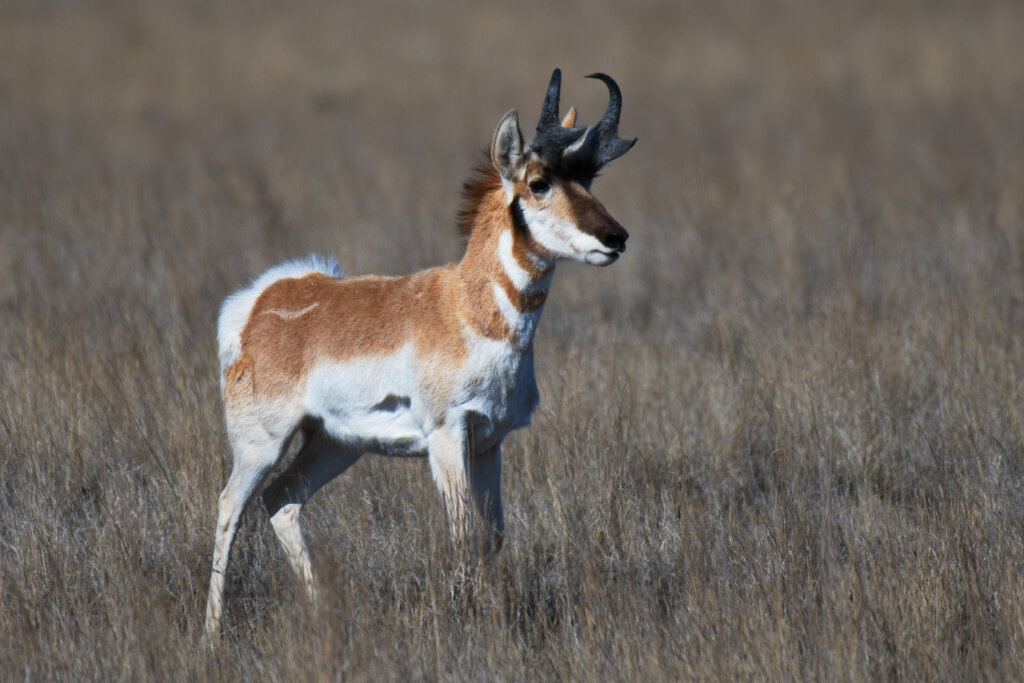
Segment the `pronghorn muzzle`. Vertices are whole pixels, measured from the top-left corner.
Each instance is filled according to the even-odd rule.
[[[609,252],[605,255],[611,259],[610,263],[617,259],[626,250],[626,242],[629,236],[628,232],[613,218],[604,211],[606,219],[594,235]]]
[[[620,225],[616,222],[613,228],[604,236],[599,238],[604,245],[620,254],[624,252],[626,248],[626,242],[629,236],[627,231]]]
[[[613,259],[625,251],[626,243],[629,236],[625,229],[594,196],[580,186],[569,185],[566,190],[576,223],[580,230],[591,235],[598,240],[607,251],[604,255]]]

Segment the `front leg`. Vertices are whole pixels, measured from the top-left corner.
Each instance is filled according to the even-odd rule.
[[[489,553],[499,551],[503,541],[504,523],[501,493],[501,456],[500,443],[488,450],[475,453],[469,463],[470,477],[473,495],[478,509],[487,526],[487,533],[485,551]]]
[[[464,539],[469,529],[469,521],[467,512],[469,493],[469,485],[467,467],[466,436],[462,424],[439,427],[428,436],[428,452],[432,474],[444,501],[448,513],[452,536],[460,541]]]

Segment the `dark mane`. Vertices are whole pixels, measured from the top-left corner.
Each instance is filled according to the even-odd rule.
[[[486,196],[502,187],[502,182],[499,174],[488,161],[475,167],[473,174],[463,185],[463,203],[457,215],[459,231],[464,240],[468,240],[480,211],[481,205]]]

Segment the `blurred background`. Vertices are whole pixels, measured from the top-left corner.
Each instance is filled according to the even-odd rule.
[[[28,678],[161,678],[178,669],[197,677],[632,678],[1008,678],[1024,670],[1024,513],[1024,345],[1024,4],[1017,2],[532,2],[206,2],[6,0],[0,8],[0,552],[0,671]],[[333,254],[349,273],[399,274],[460,258],[455,222],[462,183],[480,162],[501,114],[515,106],[528,135],[554,66],[563,69],[562,111],[575,104],[584,123],[596,122],[608,102],[604,86],[583,76],[599,70],[616,78],[624,94],[620,134],[640,141],[594,183],[594,193],[631,233],[628,253],[610,269],[560,267],[536,342],[542,405],[531,427],[507,440],[505,474],[510,536],[499,560],[464,577],[425,463],[365,459],[308,506],[306,531],[328,602],[319,616],[303,608],[261,509],[249,511],[235,551],[228,591],[228,645],[213,655],[196,656],[217,495],[229,468],[217,387],[213,326],[223,298],[273,263],[315,252]]]

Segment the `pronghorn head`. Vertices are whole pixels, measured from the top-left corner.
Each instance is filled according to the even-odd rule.
[[[576,112],[573,107],[559,124],[560,69],[554,69],[538,124],[531,140],[524,148],[515,109],[506,113],[496,128],[491,147],[491,160],[501,176],[508,203],[516,218],[517,224],[524,226],[541,249],[554,259],[565,258],[596,265],[610,265],[624,251],[628,233],[590,193],[590,183],[604,165],[628,151],[636,141],[618,138],[617,129],[621,106],[621,93],[616,83],[605,74],[590,75],[604,82],[610,93],[610,101],[602,120],[594,126],[576,127]]]

